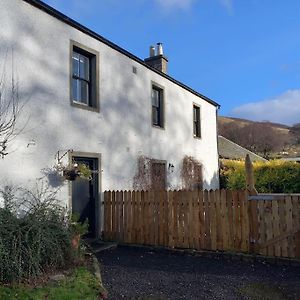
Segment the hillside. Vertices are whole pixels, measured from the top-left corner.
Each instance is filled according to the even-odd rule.
[[[300,155],[300,135],[298,131],[295,134],[293,131],[294,127],[290,127],[286,125],[277,123],[267,122],[257,122],[249,120],[229,117],[219,116],[218,119],[218,124],[219,134],[248,149],[260,155],[282,157],[287,156],[294,157]]]
[[[266,121],[260,122],[253,121],[239,118],[228,117],[222,116],[218,116],[218,123],[221,127],[222,124],[233,122],[238,125],[241,126],[247,125],[251,123],[266,123],[273,127],[275,129],[282,129],[289,130],[291,127],[288,126],[283,124],[270,122]]]

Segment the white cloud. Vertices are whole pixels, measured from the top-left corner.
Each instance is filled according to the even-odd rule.
[[[158,4],[163,7],[163,8],[168,10],[175,9],[186,9],[190,7],[196,0],[155,0],[157,4]]]
[[[220,4],[225,8],[229,15],[232,15],[233,13],[233,0],[219,0]]]
[[[236,117],[250,119],[250,120],[261,121],[265,120],[275,122],[291,125],[296,123],[300,123],[300,89],[293,90],[289,90],[282,94],[274,98],[242,105],[236,108],[232,111],[231,115]]]

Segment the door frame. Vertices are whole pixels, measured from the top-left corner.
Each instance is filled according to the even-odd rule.
[[[84,152],[80,151],[70,151],[68,159],[69,159],[69,163],[72,163],[73,158],[76,157],[88,158],[93,159],[97,159],[98,161],[98,186],[97,188],[98,190],[95,196],[95,232],[96,238],[101,238],[102,224],[103,223],[102,212],[101,197],[102,185],[101,158],[101,153]],[[72,190],[72,182],[69,182],[69,187],[68,185],[69,191],[69,208],[71,212],[72,210],[72,197],[73,199]]]

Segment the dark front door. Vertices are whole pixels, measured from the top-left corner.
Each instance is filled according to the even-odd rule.
[[[78,177],[75,181],[72,182],[72,212],[80,215],[79,221],[83,222],[88,218],[89,226],[89,233],[86,235],[89,237],[96,237],[96,227],[97,223],[96,221],[98,216],[97,213],[98,211],[96,203],[98,196],[98,172],[92,172],[92,179],[90,180],[83,179]],[[89,167],[92,171],[98,171],[98,159],[96,158],[77,157],[73,157],[74,161],[78,163],[83,163]]]

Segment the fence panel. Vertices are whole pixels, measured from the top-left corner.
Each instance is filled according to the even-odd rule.
[[[299,196],[293,196],[289,195],[281,196],[271,196],[273,195],[265,196],[259,195],[251,198],[255,198],[250,201],[257,205],[258,209],[257,215],[258,223],[258,241],[256,249],[257,253],[264,255],[279,257],[288,257],[293,258],[295,257],[300,258],[298,251],[299,247],[299,233],[300,229],[299,222],[299,210],[300,200]]]
[[[295,257],[300,257],[300,196],[293,196],[292,199],[293,209],[292,207],[293,217],[293,227],[294,229],[298,229],[298,231],[296,230],[294,239],[295,245]]]
[[[300,257],[300,195],[289,195],[278,197],[271,195],[267,196],[261,195],[248,197],[247,191],[216,190],[215,191],[104,191],[104,228],[103,232],[105,240],[113,240],[123,243],[127,243],[201,250],[247,252],[279,257]]]

